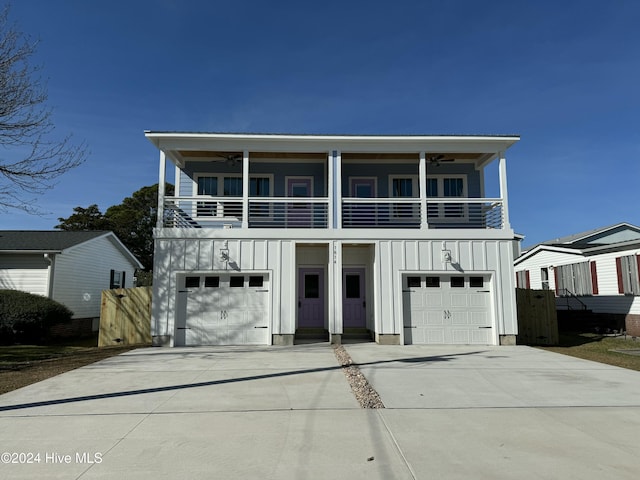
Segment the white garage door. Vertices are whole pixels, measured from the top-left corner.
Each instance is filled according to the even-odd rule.
[[[490,294],[490,275],[430,275],[407,275],[403,277],[404,330],[406,344],[495,344],[492,320]]]
[[[269,344],[268,312],[269,284],[267,274],[252,274],[188,275],[181,278],[179,289],[179,302],[182,315],[177,321],[176,344],[189,346],[198,345],[230,345]]]

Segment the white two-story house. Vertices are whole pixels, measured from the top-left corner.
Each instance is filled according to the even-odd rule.
[[[380,344],[514,344],[517,331],[514,274],[514,234],[509,221],[505,151],[519,140],[519,136],[395,135],[305,135],[145,132],[147,137],[160,151],[159,186],[165,185],[169,163],[175,168],[175,195],[168,196],[160,188],[155,245],[152,333],[157,345],[292,344],[300,334],[317,333],[338,344],[348,334],[365,332]],[[489,199],[484,191],[487,184],[495,186],[496,193]]]

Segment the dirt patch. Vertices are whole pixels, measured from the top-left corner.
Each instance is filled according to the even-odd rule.
[[[132,346],[117,347],[88,348],[59,355],[54,358],[48,358],[39,360],[4,362],[0,366],[0,394],[6,393],[80,367],[120,354],[138,347]]]

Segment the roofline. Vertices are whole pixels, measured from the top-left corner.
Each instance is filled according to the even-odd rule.
[[[5,250],[0,250],[0,254],[7,254],[11,253],[18,254],[60,254],[64,251],[60,250],[40,250],[42,249],[34,250],[9,250],[3,249]]]
[[[514,266],[542,251],[550,251],[560,253],[566,253],[584,256],[590,256],[593,254],[610,251],[615,251],[631,249],[636,246],[640,249],[640,240],[636,239],[604,245],[596,245],[589,247],[579,249],[552,245],[547,245],[541,244],[536,246],[522,254],[521,256],[514,260]]]

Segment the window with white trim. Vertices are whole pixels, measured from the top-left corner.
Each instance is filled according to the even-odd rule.
[[[565,265],[555,266],[557,283],[556,288],[559,296],[582,295],[593,295],[593,288],[591,270],[589,261]]]
[[[627,295],[640,295],[640,255],[628,255],[616,258],[616,264],[618,280],[619,293]]]
[[[528,289],[530,289],[530,278],[529,271],[527,270],[516,271],[516,284],[517,288]]]
[[[431,175],[427,177],[427,197],[438,198],[465,198],[468,196],[467,189],[467,179],[466,175]],[[429,218],[435,218],[439,220],[454,220],[464,218],[468,216],[467,205],[462,203],[430,203],[427,210]]]
[[[112,269],[110,272],[110,289],[114,289],[125,288],[125,284],[126,272],[124,271],[117,271]]]
[[[419,198],[418,176],[411,175],[405,176],[389,176],[389,186],[390,196],[394,198]],[[392,205],[391,214],[394,219],[405,219],[408,221],[419,219],[419,205],[416,203],[396,203]]]

